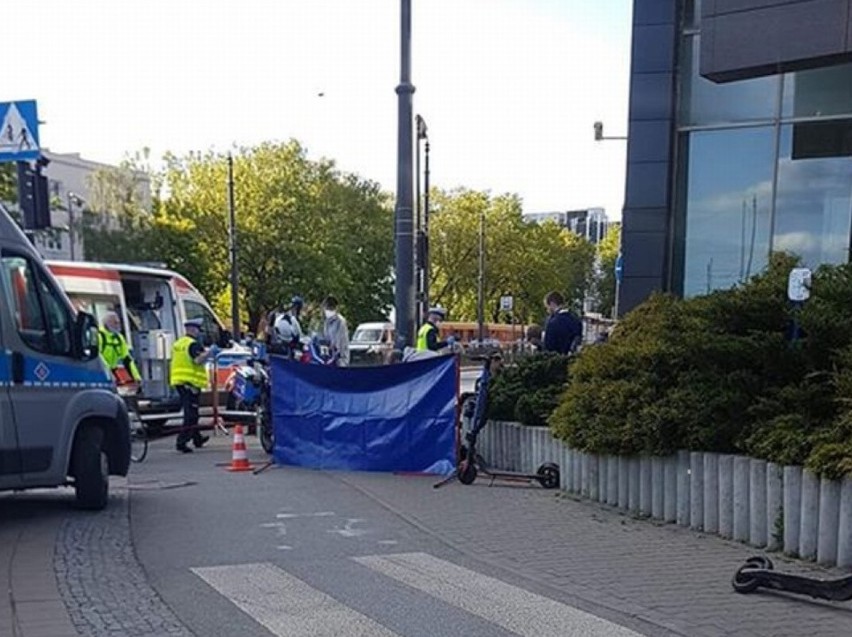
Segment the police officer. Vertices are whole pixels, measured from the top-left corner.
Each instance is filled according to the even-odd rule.
[[[196,448],[200,448],[209,440],[208,436],[201,435],[197,428],[199,420],[199,395],[208,383],[208,372],[205,364],[208,358],[217,354],[219,348],[215,345],[205,349],[200,340],[203,319],[192,319],[185,322],[186,335],[177,340],[173,345],[170,375],[170,385],[176,388],[180,396],[183,413],[183,426],[177,437],[176,444],[177,450],[183,453],[189,453],[193,450],[187,445],[191,439]]]
[[[427,320],[419,330],[416,345],[416,351],[437,351],[443,348],[452,346],[455,342],[455,338],[451,336],[445,341],[438,341],[440,323],[446,318],[446,311],[442,308],[438,307],[430,308],[427,316]]]
[[[292,358],[296,356],[296,353],[301,351],[302,332],[299,320],[304,301],[299,295],[292,297],[288,310],[278,315],[274,322],[271,343],[275,352],[280,353]]]
[[[121,331],[121,322],[116,312],[110,311],[105,314],[102,321],[102,325],[99,330],[99,352],[107,368],[112,372],[123,367],[134,383],[141,383],[141,377],[125,338]]]

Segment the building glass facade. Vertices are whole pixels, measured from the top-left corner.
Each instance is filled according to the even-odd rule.
[[[848,261],[852,228],[852,63],[718,84],[699,75],[699,58],[701,31],[699,3],[693,0],[681,4],[675,83],[676,120],[675,132],[669,278],[667,287],[688,297],[741,283],[764,268],[772,251],[787,251],[798,255],[808,267]]]

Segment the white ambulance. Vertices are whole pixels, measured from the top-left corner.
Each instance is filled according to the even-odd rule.
[[[131,347],[142,378],[142,391],[138,404],[140,417],[149,429],[163,428],[169,420],[181,419],[179,397],[169,386],[169,374],[172,344],[184,334],[184,320],[202,318],[205,344],[216,344],[225,351],[217,358],[217,390],[222,390],[233,366],[250,357],[250,349],[232,345],[232,336],[225,328],[201,293],[184,276],[163,267],[71,261],[48,261],[47,265],[77,309],[93,315],[100,325],[106,312],[115,311],[121,319],[125,336]],[[202,407],[211,405],[212,384],[202,397]],[[220,404],[224,404],[226,397],[222,391]]]

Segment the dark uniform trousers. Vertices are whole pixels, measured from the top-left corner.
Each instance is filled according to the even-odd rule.
[[[196,444],[203,443],[203,437],[197,427],[199,420],[199,404],[200,390],[190,385],[185,384],[177,386],[177,390],[181,399],[181,404],[183,412],[183,425],[177,437],[176,444],[179,447],[187,445],[191,439]]]

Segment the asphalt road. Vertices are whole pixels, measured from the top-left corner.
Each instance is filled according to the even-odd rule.
[[[538,590],[535,584],[476,561],[415,526],[350,484],[344,474],[274,467],[258,475],[230,472],[215,464],[227,458],[228,440],[219,438],[212,447],[185,457],[175,454],[168,439],[153,444],[148,460],[135,467],[131,479],[130,516],[133,545],[149,582],[174,613],[194,634],[207,636],[396,635],[411,637],[536,635],[633,635],[638,634],[553,598],[553,591]],[[248,454],[257,461],[264,459],[259,449]],[[415,479],[388,475],[388,481]]]

